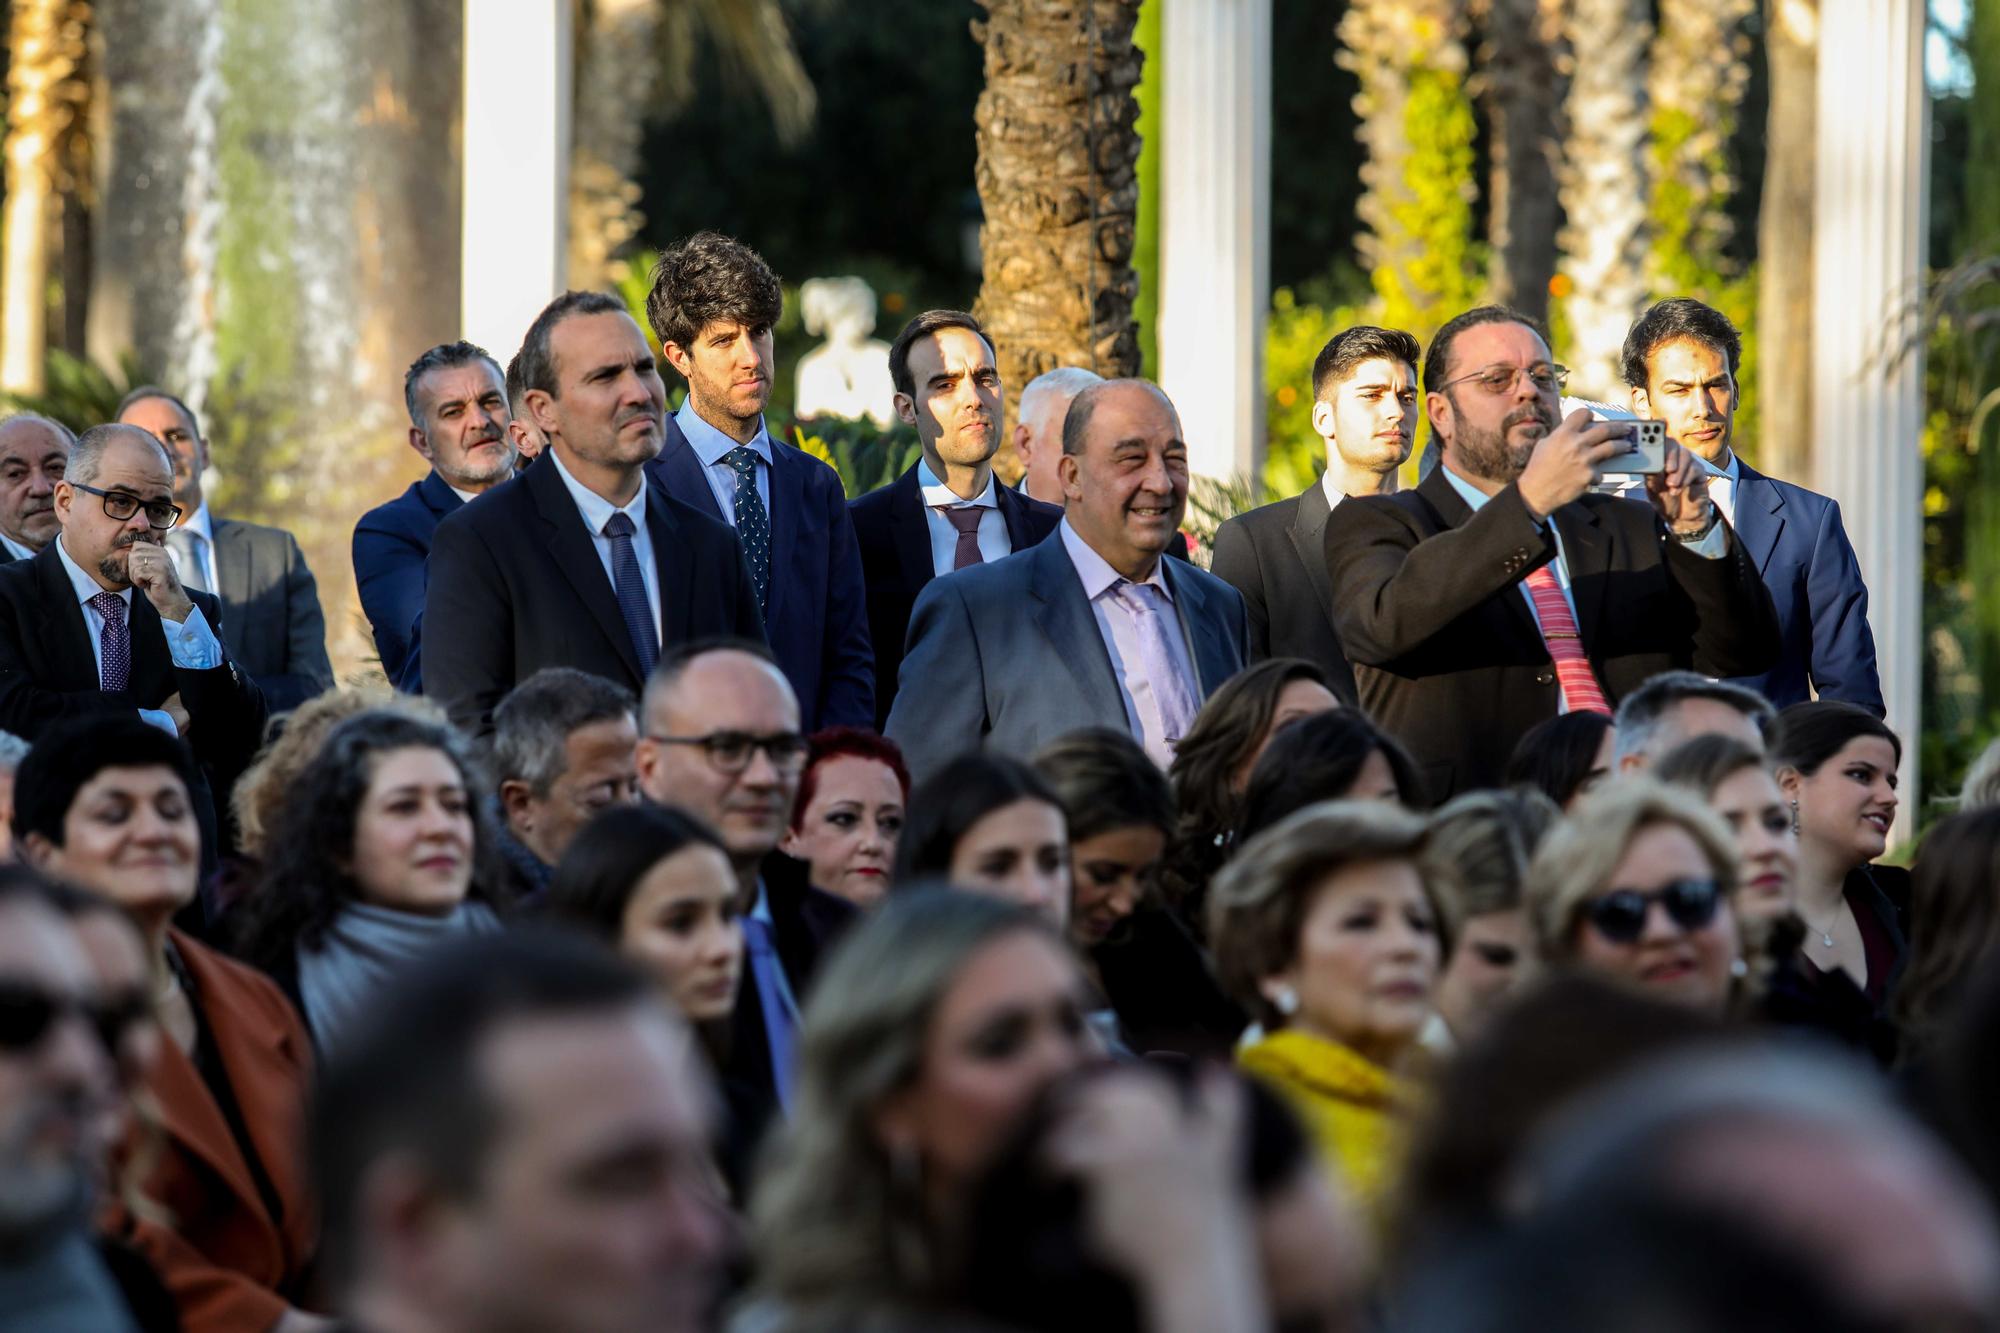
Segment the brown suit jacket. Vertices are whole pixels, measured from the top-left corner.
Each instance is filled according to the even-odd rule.
[[[255,1157],[270,1183],[279,1211],[273,1216],[227,1120],[191,1058],[169,1040],[147,1080],[164,1122],[164,1151],[144,1182],[143,1194],[170,1217],[172,1225],[141,1218],[115,1204],[109,1229],[138,1247],[159,1271],[179,1306],[186,1333],[263,1333],[300,1300],[317,1241],[317,1226],[303,1177],[301,1134],[312,1061],[310,1039],[300,1019],[275,985],[261,975],[176,932],[171,936],[194,987],[194,999],[230,1081]]]

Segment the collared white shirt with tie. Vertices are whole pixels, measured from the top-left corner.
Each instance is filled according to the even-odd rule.
[[[1730,526],[1735,527],[1734,503],[1736,490],[1741,478],[1740,462],[1731,449],[1725,464],[1719,467],[1689,451],[1707,476],[1709,496]]]
[[[624,512],[633,522],[634,530],[630,539],[652,615],[657,642],[664,642],[658,574],[647,523],[646,506],[648,486],[643,477],[635,497],[624,506],[616,506],[575,479],[563,465],[557,451],[550,449],[546,455],[577,506],[614,595],[617,584],[611,540],[603,531],[614,513]]]
[[[59,534],[55,541],[58,556],[79,603],[92,649],[94,662],[102,689],[104,616],[92,602],[101,593],[112,591],[125,605],[128,644],[131,640],[131,608],[135,591],[131,586],[116,590],[105,590],[92,575],[83,570],[68,554]],[[220,666],[224,659],[222,648],[199,606],[193,606],[185,620],[178,625],[162,616],[159,621],[174,665],[185,669],[206,670]],[[170,714],[160,709],[136,709],[141,719],[178,737],[179,731]]]
[[[919,460],[917,475],[931,546],[934,576],[942,576],[954,570],[958,531],[939,510],[943,508],[978,508],[982,510],[977,535],[979,551],[984,562],[990,563],[1011,554],[1011,538],[998,508],[995,478],[989,473],[987,486],[981,494],[969,500],[960,497],[941,481],[929,467],[927,461]]]
[[[182,520],[168,531],[166,545],[183,585],[219,595],[212,519],[205,499],[192,514],[183,516]],[[195,554],[195,568],[189,570],[184,563],[189,553]]]
[[[1119,686],[1129,729],[1152,758],[1164,768],[1171,763],[1178,736],[1168,737],[1154,686],[1141,668],[1140,633],[1132,614],[1115,594],[1125,578],[1086,543],[1065,518],[1059,526],[1060,537],[1080,580]],[[1171,617],[1174,631],[1167,636],[1174,667],[1198,708],[1202,695],[1185,629],[1164,571],[1164,556],[1143,583],[1158,589],[1163,597],[1163,612]]]

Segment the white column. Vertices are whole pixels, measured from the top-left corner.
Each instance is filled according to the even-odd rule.
[[[1865,580],[1889,723],[1904,739],[1898,840],[1913,833],[1920,791],[1923,462],[1920,437],[1923,407],[1921,343],[1911,356],[1891,361],[1909,334],[1911,303],[1919,296],[1926,229],[1928,106],[1922,63],[1925,10],[1924,0],[1839,0],[1820,9],[1813,350],[1817,487],[1839,501]]]
[[[462,336],[483,346],[505,365],[538,312],[565,287],[571,110],[571,0],[466,0],[464,9],[463,140],[461,290]]]
[[[1271,82],[1271,0],[1163,0],[1161,50],[1149,56],[1163,61],[1158,346],[1160,380],[1179,411],[1194,473],[1220,479],[1243,475],[1258,483],[1264,458],[1263,344],[1269,297]]]

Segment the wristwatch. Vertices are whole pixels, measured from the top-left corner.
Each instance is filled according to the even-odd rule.
[[[1706,539],[1713,531],[1721,517],[1718,507],[1710,500],[1708,507],[1708,516],[1706,521],[1698,530],[1687,532],[1670,528],[1674,538],[1683,544],[1697,544]]]

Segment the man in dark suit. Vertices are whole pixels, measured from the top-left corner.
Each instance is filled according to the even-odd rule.
[[[1853,703],[1881,716],[1885,709],[1867,612],[1868,593],[1835,501],[1797,485],[1767,477],[1742,461],[1732,449],[1741,338],[1727,316],[1697,300],[1678,298],[1657,303],[1632,326],[1623,348],[1622,367],[1635,413],[1666,421],[1669,436],[1694,455],[1707,475],[1710,494],[1733,529],[1773,597],[1783,648],[1772,670],[1737,679],[1781,708],[1816,697]]]
[[[782,287],[755,250],[714,233],[701,233],[666,250],[655,269],[646,312],[667,360],[690,386],[679,415],[667,418],[665,446],[647,471],[671,497],[735,527],[749,561],[768,642],[797,695],[807,733],[829,725],[874,726],[875,681],[860,562],[842,483],[831,466],[769,436],[763,414],[772,388],[774,326],[782,312]]]
[[[640,788],[649,800],[681,807],[709,825],[721,837],[737,876],[746,950],[737,1001],[727,1077],[755,1091],[764,1111],[790,1107],[800,1005],[822,952],[855,915],[850,903],[809,885],[804,864],[776,851],[787,830],[807,752],[796,698],[775,659],[759,643],[692,644],[662,659],[642,698],[642,734],[637,754]]]
[[[865,577],[869,625],[875,653],[877,727],[885,725],[895,698],[912,607],[933,578],[1029,549],[1057,529],[1063,510],[997,483],[991,466],[1004,427],[1004,399],[993,348],[976,318],[963,312],[933,309],[913,318],[891,346],[890,364],[897,414],[918,431],[923,457],[895,481],[850,503]]]
[[[284,713],[333,686],[335,680],[325,646],[324,622],[314,579],[295,538],[287,530],[211,516],[202,482],[209,462],[208,447],[192,410],[177,397],[151,385],[133,389],[118,406],[116,420],[148,431],[167,446],[175,465],[175,502],[184,512],[165,542],[184,586],[218,594],[224,611],[224,637],[231,660],[255,679],[272,713]]]
[[[1337,333],[1320,352],[1314,365],[1312,425],[1326,443],[1327,466],[1319,481],[1301,494],[1229,518],[1216,532],[1211,570],[1242,593],[1248,610],[1252,659],[1301,657],[1320,667],[1334,693],[1350,705],[1358,702],[1353,674],[1334,627],[1332,597],[1324,555],[1324,531],[1335,508],[1348,498],[1396,492],[1398,470],[1410,455],[1417,419],[1417,340],[1406,332],[1362,325]]]
[[[1082,390],[1066,417],[1061,474],[1069,507],[1055,539],[936,581],[920,595],[912,616],[905,670],[886,733],[903,747],[912,775],[920,781],[959,753],[978,746],[1024,756],[1066,733],[1091,725],[1126,729],[1164,768],[1203,700],[1247,661],[1247,621],[1242,599],[1230,586],[1192,564],[1163,558],[1185,511],[1188,483],[1186,447],[1174,407],[1157,386],[1142,380],[1111,380]]]
[[[54,488],[63,478],[69,454],[76,441],[68,427],[35,413],[19,413],[0,421],[0,564],[33,558],[54,538],[60,527],[53,505]]]
[[[492,710],[515,684],[547,666],[567,666],[605,676],[638,694],[664,647],[723,633],[762,639],[749,568],[732,530],[648,485],[644,470],[663,442],[664,388],[644,335],[615,297],[570,291],[541,311],[523,343],[523,376],[528,404],[550,447],[538,465],[440,521],[433,539],[423,616],[425,689],[470,736],[483,737],[492,730]]]
[[[1443,449],[1442,464],[1413,491],[1349,501],[1324,536],[1338,633],[1355,671],[1361,702],[1423,765],[1431,799],[1498,783],[1513,746],[1526,729],[1562,710],[1606,711],[1651,676],[1670,667],[1731,676],[1765,670],[1777,654],[1777,629],[1770,599],[1740,544],[1711,504],[1696,461],[1669,441],[1665,473],[1647,478],[1649,504],[1588,493],[1604,462],[1629,444],[1630,425],[1556,416],[1564,369],[1554,365],[1539,326],[1518,312],[1490,305],[1459,315],[1438,331],[1425,362],[1426,409]]]
[[[489,353],[468,342],[460,341],[429,348],[406,370],[405,401],[410,420],[409,443],[432,470],[395,499],[367,512],[356,525],[352,545],[357,591],[370,624],[382,668],[391,683],[413,693],[422,691],[421,664],[415,649],[416,627],[424,606],[427,561],[436,527],[446,515],[513,476],[515,451],[508,429],[509,407],[503,372]]]

